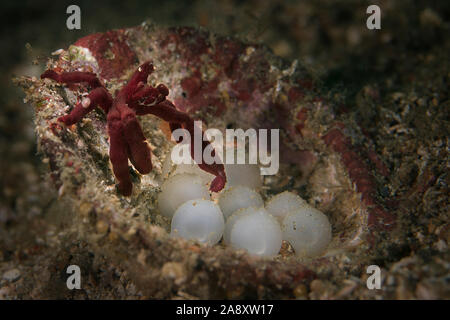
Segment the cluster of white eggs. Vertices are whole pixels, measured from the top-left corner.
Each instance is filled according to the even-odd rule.
[[[212,199],[208,190],[208,184],[212,180],[213,176],[201,170],[195,165],[181,164],[171,171],[171,164],[162,170],[168,177],[161,186],[161,191],[158,197],[159,212],[171,220],[171,236],[194,240],[212,245],[217,244],[223,238],[224,243],[238,249],[244,249],[255,255],[269,257],[277,255],[281,248],[282,240],[288,241],[298,257],[312,257],[322,254],[331,240],[331,226],[326,215],[320,211],[308,205],[302,198],[295,194],[287,191],[274,196],[265,205],[261,196],[256,190],[260,188],[262,184],[259,167],[255,165],[225,165],[227,180],[226,188],[218,195],[218,199]]]

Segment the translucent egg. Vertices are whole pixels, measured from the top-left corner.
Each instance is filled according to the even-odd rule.
[[[182,174],[187,173],[194,174],[200,177],[205,184],[209,184],[215,177],[215,176],[201,169],[200,168],[197,164],[193,163],[194,164],[182,164],[176,165],[176,167],[172,174],[173,175]]]
[[[281,223],[285,216],[291,211],[308,205],[306,201],[299,196],[289,191],[286,191],[281,193],[274,196],[267,202],[265,207],[268,212],[278,219],[280,223]]]
[[[202,179],[198,175],[184,173],[186,174],[178,174],[170,177],[165,181],[161,187],[161,191],[158,196],[158,206],[161,214],[171,219],[175,211],[180,205],[189,200],[200,199],[210,199],[210,195],[206,185]]]
[[[289,242],[294,249],[297,256],[302,257],[312,257],[322,254],[327,247],[332,237],[332,230],[327,216],[317,209],[307,206],[303,206],[287,214],[282,223],[283,239]]]
[[[171,236],[195,240],[212,245],[218,243],[222,237],[224,230],[224,219],[221,211],[218,205],[209,200],[189,200],[178,207],[173,217],[171,225]]]
[[[226,188],[240,185],[248,187],[252,189],[257,189],[261,187],[262,183],[261,175],[259,166],[255,164],[225,164],[225,172],[227,177],[227,181]]]
[[[237,220],[238,218],[244,214],[251,212],[252,211],[246,210],[249,208],[245,208],[235,211],[226,221],[225,228],[223,236],[225,244],[230,244],[231,231],[234,226],[234,224]]]
[[[224,215],[225,219],[229,217],[236,211],[243,208],[254,207],[262,207],[264,204],[263,200],[260,194],[253,190],[247,187],[243,186],[235,186],[226,190],[220,194],[219,199],[219,205]]]
[[[263,208],[252,208],[242,209],[232,216],[227,223],[226,231],[229,242],[234,248],[241,249],[245,249],[251,254],[260,256],[269,257],[276,255],[280,250],[282,242],[282,234],[280,226],[276,219],[272,216]]]
[[[214,175],[211,174],[199,168],[199,167],[189,156],[187,160],[191,161],[194,163],[188,164],[182,163],[176,164],[172,161],[171,156],[171,152],[168,152],[163,162],[162,167],[162,176],[165,178],[176,175],[176,174],[189,173],[197,175],[203,180],[205,184],[209,183],[214,179]]]

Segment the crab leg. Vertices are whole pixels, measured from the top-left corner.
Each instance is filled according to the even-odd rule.
[[[125,96],[127,101],[129,102],[136,91],[136,88],[140,88],[139,87],[144,85],[147,81],[148,76],[154,69],[153,65],[151,62],[147,61],[148,62],[143,63],[133,74],[128,82],[126,86],[121,89],[121,94]]]
[[[165,86],[161,84],[154,88],[150,86],[144,86],[134,93],[132,97],[132,101],[136,101],[137,102],[141,100],[143,105],[152,105],[160,103],[165,100],[165,98],[168,94],[168,90],[166,86]]]
[[[98,87],[92,91],[77,104],[71,112],[67,115],[58,118],[58,120],[69,126],[78,122],[87,114],[91,111],[98,105],[107,113],[112,104],[112,97],[106,89],[102,87]]]
[[[108,131],[110,138],[110,161],[111,161],[114,174],[119,182],[118,189],[125,196],[130,196],[132,191],[132,184],[128,167],[128,146],[123,134],[123,127],[119,110],[113,107],[109,112],[107,117]]]
[[[143,104],[133,104],[133,108],[136,112],[137,115],[145,115],[149,113],[150,108],[157,104],[161,104],[162,102],[165,107],[170,108],[177,110],[175,106],[171,103],[165,101],[165,95],[164,98],[160,100],[162,101],[157,101],[153,104],[149,105]],[[177,129],[181,128],[181,124],[176,122],[169,121],[169,125],[172,132],[176,130]],[[177,143],[179,142],[178,140]]]
[[[191,136],[191,157],[194,157],[194,122],[187,114],[176,109],[170,101],[166,100],[159,104],[152,106],[147,106],[139,105],[136,109],[136,113],[140,115],[148,114],[152,114],[174,125],[181,125],[187,130],[188,130]],[[216,176],[216,178],[211,182],[210,190],[216,192],[220,191],[225,186],[226,178],[223,164],[219,163],[207,164],[203,162],[197,165],[203,170]],[[211,143],[208,141],[204,141],[202,138],[202,151]]]
[[[125,104],[117,105],[120,112],[123,129],[123,135],[128,146],[128,151],[130,160],[135,168],[142,174],[147,174],[152,170],[151,155],[151,150],[142,131],[141,127],[136,118],[136,113]]]
[[[59,74],[53,70],[47,70],[41,75],[41,79],[49,78],[59,83],[72,84],[84,82],[88,83],[92,88],[104,87],[101,83],[96,74],[89,72],[79,72],[81,71],[66,72]]]
[[[181,128],[182,127],[181,124],[173,122],[169,122],[169,124],[171,132],[175,131],[176,130]],[[165,105],[168,107],[172,108],[176,110],[177,110],[175,106],[171,103],[166,103]],[[181,141],[179,140],[175,141],[178,143]],[[182,137],[178,138],[181,139],[181,138]]]

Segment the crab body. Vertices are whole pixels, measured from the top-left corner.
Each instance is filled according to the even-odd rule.
[[[76,105],[68,115],[62,116],[58,120],[68,126],[72,125],[78,122],[97,106],[101,107],[107,115],[107,125],[110,142],[110,149],[109,154],[114,174],[119,181],[118,188],[123,195],[130,196],[132,192],[132,183],[128,168],[128,159],[141,174],[147,174],[152,170],[151,151],[136,116],[141,115],[152,114],[168,122],[172,131],[178,128],[186,128],[193,136],[194,128],[194,122],[188,114],[180,111],[166,98],[169,93],[168,87],[160,83],[156,88],[146,84],[148,75],[154,70],[153,63],[145,62],[136,71],[125,86],[117,92],[113,97],[93,72],[67,72],[59,74],[53,70],[47,70],[41,75],[42,79],[48,78],[63,84],[86,83],[91,87],[90,93]],[[201,163],[200,168],[216,176],[210,187],[211,191],[219,191],[224,187],[226,180],[223,163],[209,164]],[[209,141],[203,141],[203,148],[209,145]],[[192,140],[191,148],[194,148]]]

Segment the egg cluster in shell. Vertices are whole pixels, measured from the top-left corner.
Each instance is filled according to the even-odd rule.
[[[286,191],[274,196],[265,203],[258,190],[263,185],[258,165],[241,164],[224,166],[227,176],[227,184],[224,190],[218,195],[218,199],[212,200],[208,188],[213,176],[205,173],[194,164],[167,165],[167,161],[163,168],[163,174],[168,178],[163,182],[158,198],[158,205],[160,213],[171,220],[171,236],[197,241],[211,245],[217,244],[223,238],[225,244],[237,249],[243,249],[254,255],[265,257],[273,257],[279,253],[283,240],[289,242],[298,257],[310,257],[319,256],[324,253],[332,237],[332,230],[327,216],[320,211],[312,207],[304,200],[292,192]]]

